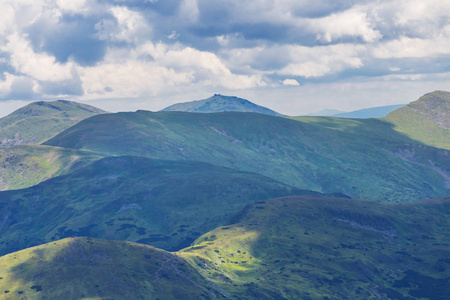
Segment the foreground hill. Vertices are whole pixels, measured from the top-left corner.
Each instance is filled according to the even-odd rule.
[[[302,191],[257,174],[248,173],[197,162],[165,161],[136,157],[111,157],[102,159],[67,175],[54,178],[28,189],[0,192],[0,255],[50,241],[73,236],[84,236],[131,241],[154,245],[169,250],[177,250],[189,245],[202,234],[217,227],[228,223],[234,214],[248,204],[255,201],[296,194],[319,194],[308,191]]]
[[[0,119],[0,148],[6,148],[18,145],[29,144],[38,144],[52,137],[80,121],[84,119],[99,114],[106,112],[102,110],[85,104],[62,100],[50,102],[41,101],[32,103]]]
[[[87,238],[70,238],[25,250],[0,257],[0,290],[2,299],[224,299],[220,292],[216,291],[214,285],[207,281],[192,267],[182,259],[172,254],[149,246],[126,242],[118,242],[99,240]]]
[[[123,113],[99,115],[82,121],[45,143],[47,145],[89,150],[109,155],[131,155],[162,159],[201,161],[221,166],[258,173],[299,188],[327,193],[341,192],[354,198],[395,202],[434,197],[450,193],[450,151],[425,146],[393,130],[392,124],[376,119],[359,120],[335,118],[305,117],[290,119],[259,114],[234,112],[211,114],[201,114],[177,112],[158,112],[138,111],[133,113]]]
[[[445,300],[450,293],[450,218],[450,197],[398,205],[348,199],[303,196],[282,198],[258,202],[248,206],[235,216],[233,224],[222,226],[199,237],[194,245],[172,254],[146,246],[127,242],[116,242],[82,238],[66,239],[0,257],[0,290],[6,299],[25,297],[47,299],[75,298],[116,299],[221,299],[222,295],[229,299],[426,299]]]
[[[413,139],[424,143],[431,146],[450,150],[450,92],[440,91],[436,91],[423,96],[416,101],[412,102],[406,106],[394,111],[383,119],[395,125],[395,130],[407,135]]]
[[[0,190],[10,190],[30,187],[50,178],[57,176],[63,175],[82,167],[95,160],[102,158],[99,155],[85,151],[46,146],[34,145],[22,145],[0,150]]]
[[[241,212],[242,220],[235,224],[218,228],[200,237],[193,246],[183,250],[178,254],[186,258],[205,276],[211,279],[232,295],[233,299],[447,299],[450,294],[450,218],[450,197],[435,200],[416,202],[400,205],[384,204],[349,199],[313,198],[305,196],[284,198],[256,203]]]
[[[172,111],[193,112],[202,113],[225,112],[229,111],[246,112],[251,112],[270,115],[277,116],[281,116],[281,114],[267,108],[255,104],[245,99],[240,98],[233,96],[224,96],[219,94],[215,94],[215,95],[207,99],[188,102],[175,104],[163,109],[162,111]]]

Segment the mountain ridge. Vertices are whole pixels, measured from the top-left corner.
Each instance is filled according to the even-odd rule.
[[[264,114],[278,116],[282,115],[270,109],[262,106],[257,105],[253,103],[248,100],[234,96],[226,96],[218,94],[215,94],[211,97],[206,99],[174,104],[163,109],[160,111],[182,111],[186,112],[209,113],[213,113],[230,111],[251,112]]]

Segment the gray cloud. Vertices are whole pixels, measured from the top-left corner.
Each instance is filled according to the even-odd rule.
[[[10,12],[0,25],[0,98],[28,99],[69,96],[81,99],[142,97],[148,95],[161,98],[170,93],[193,94],[200,90],[234,90],[284,88],[295,90],[310,84],[317,85],[350,82],[358,83],[370,80],[381,82],[387,80],[415,81],[430,78],[447,78],[450,65],[450,2],[438,0],[421,1],[381,0],[320,0],[312,2],[308,0],[257,0],[253,1],[223,0],[149,0],[46,1],[38,0],[22,5],[12,0],[4,0],[0,5],[0,10]]]

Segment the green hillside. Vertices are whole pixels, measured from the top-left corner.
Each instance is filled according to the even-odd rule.
[[[0,119],[0,149],[25,144],[39,144],[45,141],[73,125],[86,118],[99,114],[106,113],[102,110],[85,104],[62,100],[47,102],[42,101],[32,103]]]
[[[126,242],[117,242],[100,240],[88,238],[70,238],[32,248],[0,257],[0,299],[133,299],[224,299],[221,293],[217,291],[214,285],[206,280],[192,267],[182,259],[172,254],[149,246]]]
[[[123,113],[100,115],[84,120],[45,143],[49,145],[100,152],[106,155],[131,155],[162,159],[203,161],[213,164],[261,174],[298,188],[328,193],[339,192],[358,198],[380,201],[399,202],[450,194],[450,163],[448,151],[423,145],[394,130],[392,124],[377,119],[359,120],[319,117],[305,117],[290,119],[259,114],[234,112],[210,114],[201,114],[177,112],[158,112],[138,111],[133,113]]]
[[[10,190],[30,187],[50,178],[57,176],[66,174],[81,167],[102,157],[98,155],[87,151],[83,151],[46,146],[34,145],[22,145],[0,150],[0,190]]]
[[[154,160],[137,157],[112,157],[102,159],[67,175],[54,178],[28,189],[0,192],[0,255],[47,242],[73,236],[87,236],[118,240],[125,240],[154,245],[167,250],[178,250],[191,244],[197,237],[206,232],[229,222],[232,216],[246,205],[253,202],[287,195],[304,194],[312,195],[317,193],[297,189],[260,175],[242,172],[197,162],[183,162]]]
[[[161,111],[176,111],[189,112],[206,113],[225,112],[229,111],[240,112],[251,112],[269,115],[277,116],[281,116],[281,114],[262,106],[257,105],[245,99],[240,98],[233,96],[224,96],[219,94],[215,94],[215,95],[207,99],[175,104],[165,108]]]
[[[219,227],[198,238],[194,245],[172,254],[144,245],[127,242],[106,241],[89,238],[70,238],[13,253],[0,257],[0,291],[5,299],[222,299],[424,299],[445,300],[450,293],[450,218],[450,197],[402,204],[388,204],[348,199],[304,196],[295,196],[256,202],[242,210],[234,217],[233,224]]]
[[[440,91],[437,91],[423,95],[416,101],[412,102],[406,106],[392,112],[383,119],[393,124],[396,130],[408,136],[413,139],[434,147],[450,150],[450,92]]]
[[[241,221],[235,224],[220,227],[200,237],[193,246],[180,251],[179,255],[187,259],[203,274],[232,295],[231,299],[440,299],[448,299],[450,288],[450,197],[440,199],[394,205],[347,199],[305,197],[284,198],[255,203],[241,212]]]

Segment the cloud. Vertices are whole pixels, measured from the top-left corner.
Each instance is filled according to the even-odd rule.
[[[298,86],[300,85],[298,81],[294,79],[286,79],[282,81],[283,85],[288,86]]]
[[[76,99],[152,97],[162,99],[168,94],[199,95],[199,91],[225,91],[229,94],[261,89],[283,93],[313,85],[330,87],[345,82],[357,84],[370,80],[378,83],[388,81],[414,82],[427,81],[435,74],[443,74],[449,68],[450,44],[450,2],[438,0],[349,0],[341,1],[319,0],[313,2],[306,0],[259,0],[249,1],[227,0],[146,0],[94,0],[2,0],[0,6],[3,16],[0,25],[0,99],[10,97],[28,99],[39,98],[72,97]]]

